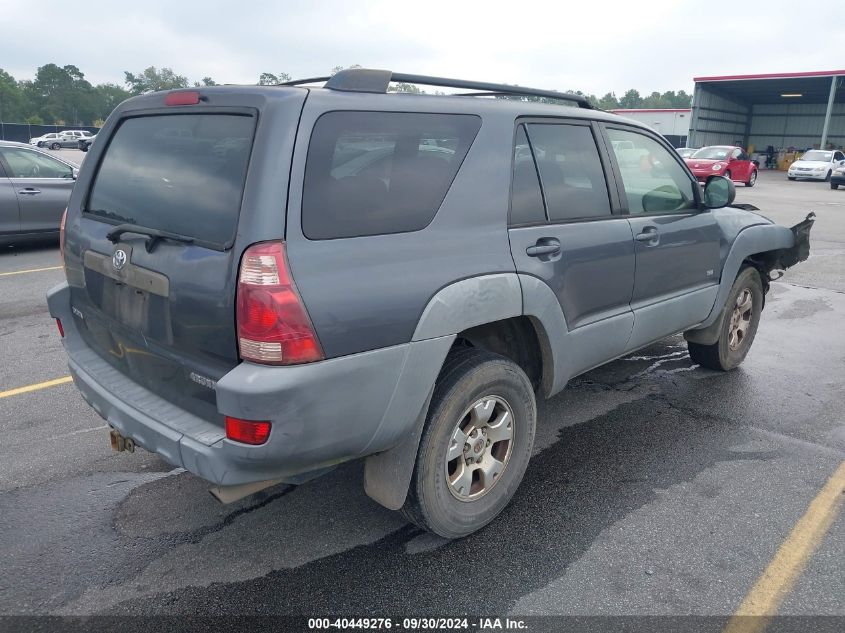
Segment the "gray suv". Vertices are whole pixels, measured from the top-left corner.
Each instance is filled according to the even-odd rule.
[[[60,222],[72,190],[78,170],[77,165],[50,155],[27,144],[0,140],[0,245],[17,244],[29,241],[50,239],[54,240],[59,236]]]
[[[122,103],[108,119],[86,160],[70,200],[63,240],[67,281],[48,293],[49,311],[59,321],[72,375],[85,400],[111,425],[111,445],[118,450],[146,449],[212,483],[212,493],[226,502],[281,482],[299,483],[323,474],[342,462],[364,458],[365,489],[373,499],[443,537],[463,537],[490,522],[509,503],[527,468],[535,433],[536,397],[550,397],[583,372],[682,331],[694,361],[711,369],[730,370],[743,361],[755,337],[771,275],[808,257],[811,218],[790,230],[735,204],[733,183],[716,177],[702,190],[669,143],[644,126],[595,109],[580,96],[510,86],[356,69],[325,78],[275,86],[215,87],[142,95]],[[464,95],[442,96],[387,93],[391,81],[460,88]]]

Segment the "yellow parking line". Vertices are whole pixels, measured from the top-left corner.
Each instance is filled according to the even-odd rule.
[[[0,273],[0,276],[7,276],[14,275],[47,271],[54,270],[58,270],[62,268],[62,266],[55,266],[53,267],[48,267],[15,271],[7,272]]]
[[[842,462],[812,502],[804,515],[778,550],[774,558],[747,596],[725,628],[725,633],[760,633],[765,630],[771,617],[776,614],[782,601],[791,588],[832,523],[840,507],[845,489],[845,462]]]
[[[66,376],[60,378],[39,383],[0,392],[0,399],[35,391],[71,382],[73,378],[70,376]]]

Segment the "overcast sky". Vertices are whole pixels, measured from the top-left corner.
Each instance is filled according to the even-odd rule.
[[[137,72],[149,66],[167,66],[195,81],[208,75],[220,83],[255,83],[261,72],[288,72],[293,78],[327,74],[333,66],[355,64],[398,71],[510,83],[597,94],[636,88],[642,92],[691,89],[693,76],[838,69],[845,66],[845,2],[838,0],[816,3],[740,0],[657,0],[499,1],[423,0],[290,1],[142,0],[137,2],[0,0],[0,67],[19,79],[32,78],[38,66],[50,63],[77,65],[92,83],[123,83],[123,71]]]

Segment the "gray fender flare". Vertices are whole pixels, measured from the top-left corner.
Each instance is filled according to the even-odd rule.
[[[532,276],[521,274],[518,275],[523,295],[523,314],[531,319],[537,333],[543,357],[543,376],[542,393],[547,398],[561,391],[565,386],[573,372],[568,362],[568,356],[565,352],[568,342],[569,329],[558,299],[554,292],[544,281]]]
[[[779,225],[770,224],[768,225],[757,225],[746,228],[739,233],[733,243],[723,265],[719,288],[711,311],[707,318],[697,327],[683,333],[687,341],[710,346],[717,341],[721,328],[725,305],[732,286],[746,258],[759,253],[792,247],[796,238],[791,230]]]
[[[394,414],[403,416],[401,409],[413,403],[413,409],[418,412],[412,426],[404,428],[388,449],[368,456],[365,461],[364,487],[368,496],[389,509],[398,510],[404,504],[412,476],[418,449],[436,379],[458,332],[483,324],[522,315],[522,291],[516,273],[502,273],[469,278],[445,286],[431,298],[422,313],[412,338],[409,352],[385,418],[388,423]],[[417,398],[425,400],[421,407]]]

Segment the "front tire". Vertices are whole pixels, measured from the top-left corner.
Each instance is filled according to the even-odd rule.
[[[834,183],[831,182],[830,185],[831,189],[835,190],[838,189],[838,184]]]
[[[825,182],[829,182],[831,178],[832,174],[832,170],[829,170],[826,175],[825,178]]]
[[[726,170],[724,173],[723,177],[727,178],[729,180],[733,179],[732,178],[730,170]]]
[[[710,369],[721,371],[730,371],[743,362],[753,342],[759,323],[764,297],[760,275],[755,268],[745,268],[737,277],[729,293],[718,340],[711,345],[688,342],[688,348],[691,359],[697,364]]]
[[[797,180],[796,179],[796,177],[790,176],[788,176],[788,180],[793,181]]]
[[[532,384],[522,369],[511,360],[496,354],[471,348],[454,350],[447,358],[436,384],[420,444],[407,500],[401,511],[406,518],[420,527],[446,538],[461,538],[478,530],[493,520],[508,504],[524,475],[533,447],[536,419],[536,405]]]
[[[55,150],[57,150],[61,148],[61,145],[58,143],[54,143],[50,145],[50,149]]]

